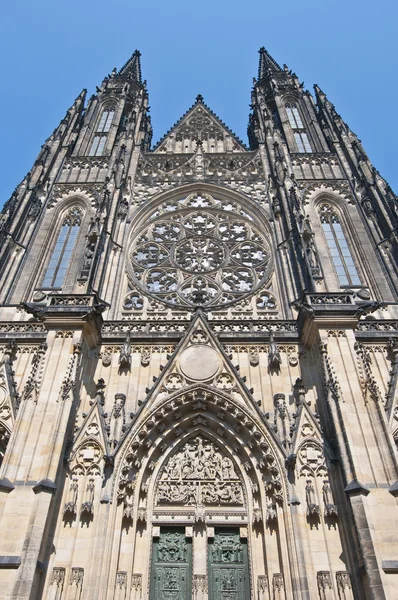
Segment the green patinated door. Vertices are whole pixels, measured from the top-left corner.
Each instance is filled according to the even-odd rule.
[[[150,595],[150,600],[191,600],[192,580],[192,551],[191,540],[185,537],[185,528],[171,527],[165,527],[160,529],[160,537],[154,539],[152,561]]]
[[[215,536],[213,540],[209,540],[209,600],[247,600],[250,596],[249,576],[246,540],[240,539],[238,528],[234,529],[220,529],[215,529]]]

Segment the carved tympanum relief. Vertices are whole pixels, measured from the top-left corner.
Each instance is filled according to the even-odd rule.
[[[183,200],[170,203],[160,208],[150,219],[151,223],[134,238],[130,254],[128,272],[133,283],[157,299],[171,304],[185,307],[227,305],[256,290],[268,281],[271,273],[271,254],[269,246],[258,228],[254,226],[252,217],[234,203],[216,200],[209,195],[196,193]]]
[[[211,442],[198,435],[197,437],[189,441],[169,459],[162,472],[157,486],[156,499],[157,505],[172,504],[178,504],[186,506],[193,505],[243,505],[244,501],[242,486],[241,482],[237,474],[232,460],[223,453]]]

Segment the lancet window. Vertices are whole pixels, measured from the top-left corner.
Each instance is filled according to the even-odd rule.
[[[312,152],[312,148],[307,134],[300,114],[298,109],[296,105],[292,104],[293,105],[286,105],[286,111],[289,121],[289,123],[293,131],[296,144],[298,152],[303,153],[308,152]]]
[[[103,153],[108,134],[113,120],[114,114],[115,113],[114,109],[105,109],[102,113],[100,120],[97,127],[91,147],[89,153],[90,156],[101,156]]]
[[[327,243],[336,272],[341,285],[361,285],[361,281],[359,276],[344,232],[341,225],[339,217],[335,210],[329,204],[322,204],[319,209],[320,218]]]
[[[82,215],[81,208],[75,207],[70,209],[62,222],[61,228],[48,266],[43,280],[42,287],[47,288],[62,288],[66,274],[70,264],[74,248],[81,223]]]

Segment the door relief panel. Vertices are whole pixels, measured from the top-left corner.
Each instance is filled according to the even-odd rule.
[[[153,549],[150,600],[190,600],[192,584],[191,579],[191,570],[192,556],[190,540],[187,540],[185,536],[185,528],[161,528],[159,538],[154,540]]]
[[[249,586],[249,581],[246,540],[240,540],[238,529],[226,530],[216,530],[214,540],[209,542],[209,600],[245,600],[250,597]]]

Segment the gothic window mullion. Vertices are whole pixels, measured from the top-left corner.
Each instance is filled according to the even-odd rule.
[[[73,251],[76,241],[81,221],[81,213],[80,209],[71,209],[63,222],[43,280],[42,288],[62,288],[67,271],[71,262]]]
[[[286,105],[286,112],[288,117],[289,123],[292,129],[297,149],[299,153],[312,153],[313,151],[306,129],[297,106],[295,104],[291,105]]]
[[[321,220],[322,226],[329,250],[338,278],[340,285],[344,286],[349,285],[361,285],[361,281],[354,262],[347,240],[340,223],[338,217],[328,205],[324,205],[320,207]]]
[[[89,156],[100,156],[103,154],[108,135],[113,119],[115,113],[114,109],[105,109],[102,113],[101,117],[96,129],[95,133],[89,152]]]

